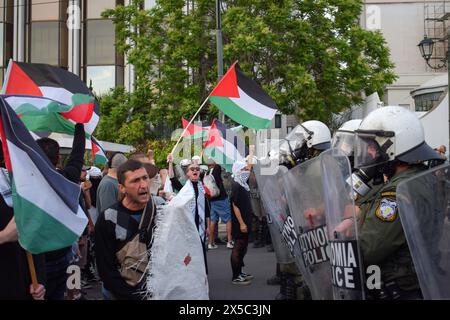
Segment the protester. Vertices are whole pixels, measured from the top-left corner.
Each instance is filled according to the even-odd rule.
[[[209,170],[209,174],[213,176],[216,184],[220,191],[220,194],[217,196],[209,199],[211,204],[211,212],[209,234],[209,240],[208,249],[216,249],[217,247],[216,243],[214,242],[215,238],[215,233],[216,225],[218,224],[219,218],[226,224],[227,244],[227,248],[232,249],[233,245],[231,233],[232,222],[231,221],[231,212],[229,199],[226,192],[221,175],[221,169],[220,165],[216,164],[213,159],[209,158],[207,163]]]
[[[186,188],[191,188],[194,190],[195,198],[195,206],[193,211],[195,223],[201,240],[203,249],[205,262],[206,272],[208,272],[206,256],[206,237],[208,229],[210,214],[210,204],[205,195],[205,192],[202,184],[200,180],[200,168],[198,164],[192,163],[186,167],[186,175],[188,179],[185,185]]]
[[[246,164],[242,162],[235,162],[232,169],[234,181],[232,186],[231,201],[231,205],[233,214],[232,219],[232,232],[235,243],[231,254],[232,280],[232,284],[239,285],[249,285],[254,276],[248,274],[243,271],[244,263],[244,258],[247,251],[249,234],[251,227],[253,212],[251,207],[248,181],[250,174],[251,164]]]
[[[20,245],[18,241],[18,234],[13,214],[12,201],[12,197],[8,173],[5,168],[0,168],[0,186],[1,190],[0,203],[0,282],[0,300],[27,300],[31,299],[38,300],[43,300],[45,295],[45,264],[44,255],[33,255],[33,258],[39,284],[35,290],[31,282],[31,278],[25,250]],[[3,155],[0,142],[0,152],[3,161]]]
[[[67,270],[72,258],[71,246],[57,250],[45,253],[46,267],[46,293],[45,298],[49,300],[64,300],[64,295],[66,290]],[[77,184],[80,182],[81,170],[83,165],[85,148],[85,133],[83,124],[79,123],[75,125],[75,131],[73,141],[72,150],[66,165],[62,170],[58,171],[68,179]],[[41,138],[36,141],[47,156],[53,166],[56,168],[59,161],[59,144],[55,140],[48,138]]]
[[[185,159],[181,160],[179,168],[177,165],[174,169],[173,159],[173,155],[169,154],[167,157],[167,162],[169,163],[168,176],[170,180],[173,190],[177,191],[177,192],[181,190],[183,187],[185,183],[187,178],[186,175],[187,168],[192,162],[191,160],[187,159]],[[177,177],[175,174],[175,170],[177,171],[178,175]]]
[[[119,186],[119,190],[123,197],[122,201],[117,201],[113,206],[100,213],[95,229],[95,251],[98,270],[105,289],[104,297],[108,299],[142,299],[141,295],[146,276],[142,275],[141,280],[135,285],[131,285],[121,272],[124,271],[118,259],[118,253],[122,249],[138,234],[142,216],[145,210],[145,217],[148,219],[154,205],[149,192],[149,178],[144,166],[141,162],[134,160],[128,160],[117,169],[117,175]],[[154,220],[152,218],[151,221],[142,234],[146,245],[146,251],[138,254],[145,255],[150,245],[152,228]]]
[[[168,175],[168,169],[163,168],[159,170],[160,182],[162,187],[164,187],[165,183],[166,183],[166,179]]]
[[[95,225],[98,216],[97,205],[97,193],[99,185],[102,179],[102,173],[100,169],[94,166],[92,166],[88,171],[89,181],[90,181],[92,185],[89,189],[91,202],[91,207],[89,210],[90,215]]]
[[[126,157],[121,153],[114,153],[109,159],[107,166],[108,166],[108,171],[107,175],[103,177],[98,187],[97,193],[97,197],[96,201],[98,214],[99,214],[117,202],[118,198],[118,190],[117,169],[120,165],[126,162]]]

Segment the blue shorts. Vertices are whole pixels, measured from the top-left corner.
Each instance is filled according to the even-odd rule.
[[[230,202],[228,198],[228,196],[226,199],[213,201],[210,202],[211,206],[210,219],[214,222],[218,222],[220,218],[223,223],[228,223],[231,219],[231,215]]]

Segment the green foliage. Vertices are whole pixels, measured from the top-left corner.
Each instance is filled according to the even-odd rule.
[[[170,153],[176,142],[177,141],[165,140],[167,139],[162,140],[158,140],[154,139],[156,140],[149,140],[147,141],[145,150],[153,150],[154,152],[154,159],[157,167],[160,168],[168,168],[167,159],[167,155]]]
[[[377,91],[382,96],[384,87],[394,81],[393,65],[389,59],[389,52],[381,33],[362,30],[358,21],[362,8],[362,0],[222,0],[224,8],[222,12],[225,68],[238,59],[243,70],[260,84],[274,99],[282,111],[287,114],[296,113],[301,120],[316,119],[329,123],[332,113],[338,113],[363,100],[363,93],[367,95]],[[158,130],[150,130],[150,122],[154,128],[169,127],[179,127],[181,117],[190,118],[217,82],[215,18],[215,1],[207,0],[186,1],[182,0],[159,0],[154,8],[142,11],[143,0],[132,0],[130,5],[105,11],[103,16],[113,19],[116,27],[116,45],[120,52],[127,55],[129,63],[134,64],[136,75],[135,91],[129,95],[120,88],[102,99],[102,116],[98,131],[99,138],[126,143],[140,142],[151,136],[158,137]],[[207,107],[209,119],[217,114],[217,108]]]

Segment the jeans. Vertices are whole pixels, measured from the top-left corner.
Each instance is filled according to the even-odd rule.
[[[64,300],[64,297],[67,287],[66,283],[68,278],[67,269],[69,266],[72,259],[72,251],[68,250],[67,254],[63,257],[59,259],[54,261],[50,261],[46,262],[45,268],[46,272],[46,289],[45,300]]]

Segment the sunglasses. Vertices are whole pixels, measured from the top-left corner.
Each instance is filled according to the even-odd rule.
[[[188,169],[191,171],[200,171],[200,167],[192,167]]]

